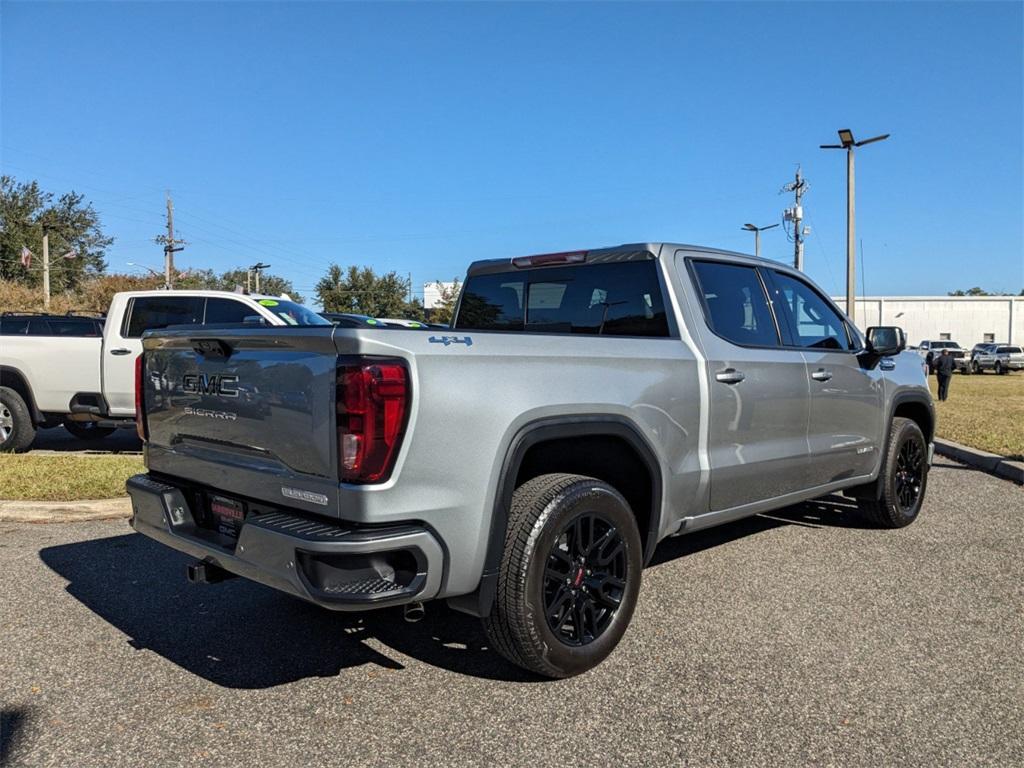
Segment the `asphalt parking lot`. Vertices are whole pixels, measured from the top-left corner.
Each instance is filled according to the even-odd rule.
[[[327,613],[243,580],[192,588],[184,581],[185,558],[131,532],[124,522],[36,525],[0,524],[0,694],[4,766],[195,765],[773,765],[802,764],[853,765],[1024,764],[1024,488],[942,460],[932,473],[926,507],[917,523],[901,532],[861,528],[847,501],[837,497],[663,543],[645,576],[640,605],[622,645],[606,664],[577,679],[553,682],[531,678],[490,653],[476,621],[432,603],[422,624],[407,625],[396,611],[355,616]]]

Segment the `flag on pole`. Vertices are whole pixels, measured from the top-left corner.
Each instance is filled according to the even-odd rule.
[[[21,264],[28,269],[31,265],[31,262],[33,254],[27,247],[28,246],[23,246],[20,257]]]
[[[62,258],[67,259],[73,259],[78,257],[77,250],[72,249],[67,252],[63,254]]]

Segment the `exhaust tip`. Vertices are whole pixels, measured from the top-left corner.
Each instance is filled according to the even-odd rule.
[[[416,623],[422,620],[425,616],[425,608],[423,602],[416,602],[403,605],[403,617],[407,623]]]

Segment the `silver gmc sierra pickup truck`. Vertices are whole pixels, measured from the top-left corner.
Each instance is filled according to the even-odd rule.
[[[180,327],[146,333],[137,366],[137,406],[149,473],[129,479],[134,529],[197,559],[187,572],[193,582],[213,582],[237,574],[330,609],[357,610],[403,604],[413,613],[435,598],[482,619],[492,647],[514,663],[552,678],[578,674],[601,662],[620,641],[634,612],[643,570],[659,541],[835,492],[853,497],[872,524],[892,529],[911,524],[922,509],[936,419],[920,357],[907,351],[901,329],[881,326],[862,333],[805,275],[775,262],[704,248],[660,242],[472,263],[450,329],[421,332],[308,325],[293,327]]]

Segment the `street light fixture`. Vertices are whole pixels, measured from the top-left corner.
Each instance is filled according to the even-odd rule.
[[[251,288],[251,277],[254,271],[255,273],[255,285],[256,293],[260,293],[260,285],[261,271],[270,267],[272,265],[259,262],[248,268],[247,275],[247,293]]]
[[[840,129],[838,133],[841,144],[825,145],[819,145],[823,149],[845,149],[847,153],[847,266],[846,311],[848,316],[855,324],[855,199],[855,182],[854,149],[862,146],[889,138],[890,134],[881,135],[857,142],[850,129]]]
[[[746,223],[742,227],[743,230],[755,232],[755,256],[759,258],[760,256],[760,232],[773,228],[778,227],[778,223],[762,227],[758,227],[750,223]]]

